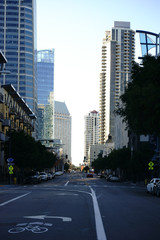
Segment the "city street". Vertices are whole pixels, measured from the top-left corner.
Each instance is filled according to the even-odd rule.
[[[101,179],[96,176],[93,178],[86,178],[86,174],[82,173],[73,173],[71,174],[64,174],[61,176],[56,176],[55,179],[35,185],[7,186],[1,185],[0,188],[0,231],[1,239],[8,240],[32,240],[37,239],[50,240],[54,239],[59,240],[111,240],[159,240],[160,210],[160,198],[147,194],[146,187],[142,185],[129,183],[107,182],[106,179]]]

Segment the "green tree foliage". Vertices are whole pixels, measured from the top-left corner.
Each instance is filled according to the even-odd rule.
[[[83,168],[83,172],[86,172],[86,174],[88,170],[89,172],[89,167],[87,166]]]
[[[143,180],[149,173],[148,168],[148,164],[153,154],[153,150],[150,148],[149,143],[141,143],[138,148],[137,151],[131,153],[130,149],[125,147],[121,149],[114,149],[108,156],[102,157],[102,155],[99,155],[97,159],[93,162],[93,166],[95,170],[96,174],[97,173],[101,171],[105,171],[107,169],[108,169],[112,171],[116,171],[118,168],[122,179],[128,179],[133,180],[138,179]]]
[[[122,170],[124,170],[128,168],[128,164],[130,160],[131,154],[130,149],[124,147],[124,148],[116,150],[115,148],[109,155],[108,158],[108,163],[109,163],[107,167],[109,169],[116,170],[118,168]]]
[[[20,168],[26,168],[33,169],[42,170],[45,168],[52,168],[56,160],[56,157],[51,153],[46,150],[45,146],[43,146],[40,142],[36,142],[32,136],[26,135],[23,131],[17,132],[15,131],[10,133],[11,153],[11,155],[14,159],[15,165]]]
[[[102,157],[102,154],[99,154],[97,159],[92,163],[92,167],[93,167],[95,172],[97,173],[101,171],[106,169],[106,159]]]
[[[97,159],[93,162],[93,166],[96,172],[102,171],[107,169],[116,170],[118,168],[122,170],[124,170],[128,168],[128,163],[130,159],[131,153],[130,154],[130,149],[126,148],[122,148],[122,149],[115,150],[115,148],[108,156],[102,157],[102,155],[99,155]]]
[[[116,112],[118,114],[123,118],[127,125],[128,129],[130,129],[134,132],[138,134],[142,134],[146,135],[149,134],[153,134],[160,135],[160,124],[158,124],[160,121],[160,57],[156,58],[151,56],[147,56],[143,59],[142,66],[134,62],[132,73],[132,82],[128,84],[125,93],[121,97],[122,104]]]

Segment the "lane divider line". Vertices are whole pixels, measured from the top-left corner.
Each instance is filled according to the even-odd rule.
[[[107,240],[107,239],[104,228],[100,212],[99,207],[97,200],[96,195],[93,189],[89,186],[90,189],[92,194],[93,204],[95,216],[96,231],[97,235],[97,240]]]
[[[9,203],[17,200],[21,198],[26,196],[32,192],[29,192],[27,193],[17,197],[5,202],[0,204],[0,206],[3,206]]]
[[[67,186],[69,182],[68,180],[64,185],[65,186]]]

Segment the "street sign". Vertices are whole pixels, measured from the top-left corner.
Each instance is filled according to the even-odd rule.
[[[154,170],[154,166],[153,168],[154,164],[151,160],[148,164],[149,166],[149,170]]]
[[[13,171],[13,166],[11,165],[7,168],[11,171]]]
[[[15,160],[12,158],[8,158],[7,161],[9,163],[13,162]]]
[[[9,170],[9,174],[13,174],[13,169],[14,169],[12,165],[9,165],[8,170]]]
[[[8,166],[13,165],[15,164],[12,162],[7,164]]]

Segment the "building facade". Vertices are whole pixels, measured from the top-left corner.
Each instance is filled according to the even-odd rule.
[[[37,92],[38,98],[38,138],[39,140],[44,139],[53,139],[54,137],[54,49],[49,49],[47,50],[41,50],[37,52],[37,82],[38,88]]]
[[[94,110],[90,112],[84,118],[85,124],[84,141],[84,156],[87,163],[88,161],[88,154],[89,146],[91,145],[98,144],[99,142],[99,113],[96,111]]]
[[[160,32],[159,34],[147,31],[141,30],[136,30],[136,33],[139,33],[140,44],[141,46],[142,56],[139,56],[140,59],[144,57],[145,55],[149,55],[149,54],[158,57],[156,56],[160,56]]]
[[[35,65],[36,57],[36,0],[16,0],[12,1],[6,0],[1,0],[0,3],[0,49],[6,57],[8,61],[6,68],[11,74],[0,76],[0,84],[12,84],[31,109],[32,109],[35,114],[37,110],[37,92],[36,69],[36,63]]]
[[[5,159],[4,152],[4,146],[9,143],[9,139],[8,132],[11,131],[18,131],[22,130],[27,134],[31,136],[33,131],[34,131],[34,121],[36,120],[36,116],[35,115],[19,94],[11,84],[7,84],[9,85],[2,85],[0,88],[0,178],[3,176],[8,169],[7,166]]]
[[[114,143],[112,142],[107,142],[104,144],[100,144],[90,145],[88,153],[88,158],[89,166],[92,167],[92,163],[98,158],[99,154],[100,154],[103,156],[101,157],[108,156],[114,148]]]
[[[48,104],[48,99],[50,95],[50,92],[54,92],[54,49],[48,49],[44,50],[38,50],[37,53],[37,77],[38,85],[37,89],[38,89],[37,93],[38,97],[38,104],[44,104],[44,105]]]
[[[72,162],[71,149],[71,116],[65,103],[64,102],[54,101],[54,138],[56,139],[60,139],[62,140],[63,150],[64,160]]]
[[[115,111],[117,107],[120,103],[120,97],[124,92],[127,85],[130,80],[131,82],[131,75],[132,63],[135,57],[135,33],[130,27],[130,22],[121,22],[115,21],[114,26],[111,31],[107,31],[104,40],[103,38],[102,53],[102,67],[100,75],[100,143],[103,144],[105,143],[107,139],[109,134],[111,135],[116,148],[124,146],[128,143],[128,134],[125,129],[125,125],[120,117],[116,116]]]

